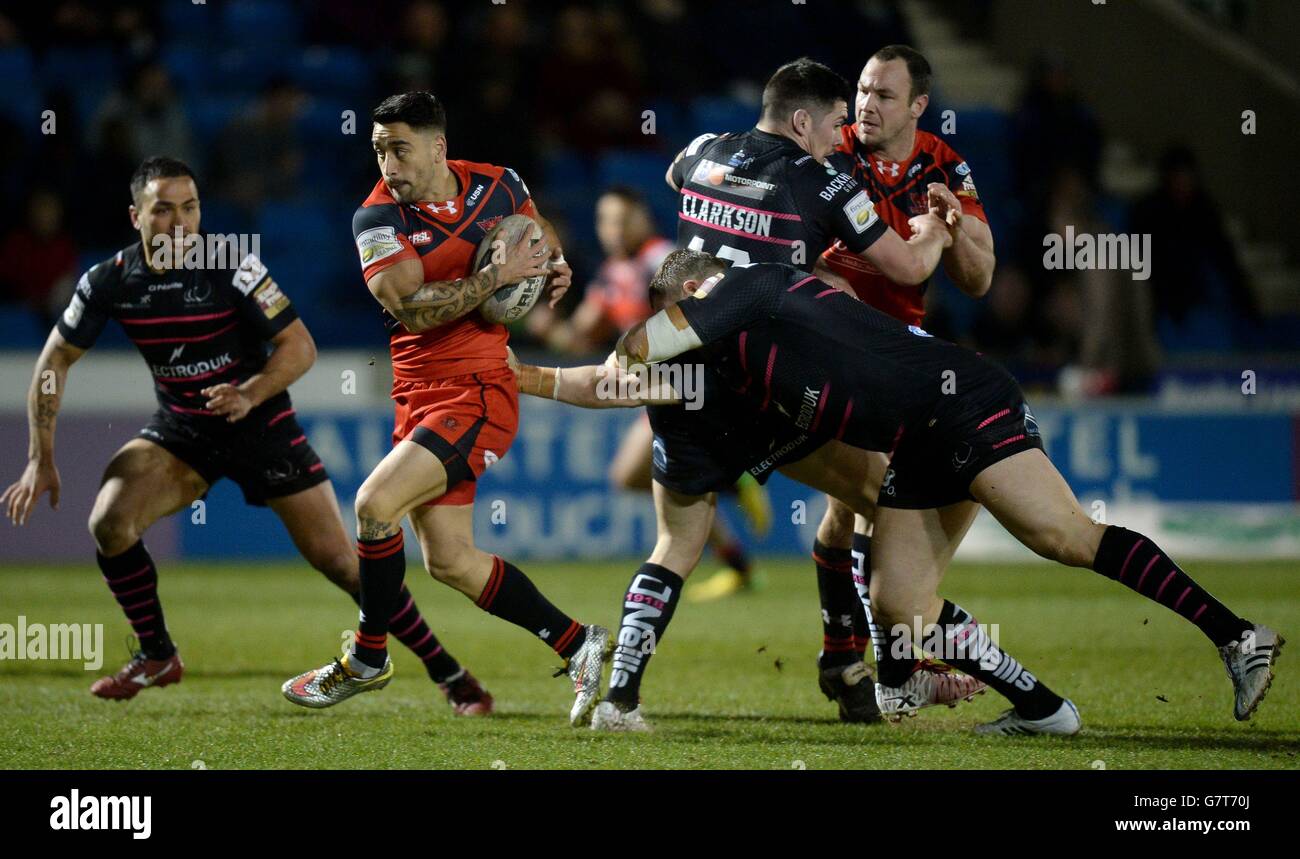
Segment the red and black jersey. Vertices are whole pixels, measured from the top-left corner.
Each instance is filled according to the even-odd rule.
[[[964,214],[988,223],[968,163],[941,139],[930,133],[918,130],[912,152],[904,162],[894,162],[865,151],[856,134],[856,124],[842,128],[842,140],[832,161],[841,165],[865,186],[881,219],[904,239],[911,238],[910,218],[928,212],[926,187],[933,182],[941,183],[951,189],[961,203]],[[849,282],[859,299],[909,324],[920,324],[924,317],[924,295],[929,282],[915,286],[899,285],[889,280],[851,247],[836,242],[823,256],[830,268]]]
[[[56,327],[65,340],[79,348],[90,349],[109,320],[115,318],[139,350],[150,368],[160,406],[179,418],[224,427],[227,421],[205,409],[202,389],[219,383],[239,384],[264,369],[268,342],[298,317],[293,307],[255,253],[240,257],[236,245],[204,235],[204,249],[210,251],[203,266],[155,272],[148,266],[142,244],[136,243],[85,272]],[[288,394],[284,391],[258,406],[255,412],[279,412],[290,407]]]
[[[458,196],[449,200],[399,204],[381,179],[353,216],[353,232],[365,280],[403,260],[420,260],[425,282],[458,280],[471,274],[477,249],[489,231],[505,217],[515,213],[537,217],[526,185],[514,170],[487,164],[449,160],[448,166],[458,183]],[[428,381],[506,367],[507,329],[502,325],[486,322],[478,312],[424,332],[412,333],[385,311],[395,380],[403,381]]]

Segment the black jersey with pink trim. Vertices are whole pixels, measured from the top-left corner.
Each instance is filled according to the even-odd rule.
[[[676,305],[703,344],[698,351],[704,363],[767,417],[779,417],[819,442],[834,439],[868,450],[890,451],[902,429],[927,426],[979,408],[1017,385],[1004,369],[972,351],[934,337],[915,325],[908,325],[793,267],[775,264],[735,266]],[[750,420],[738,413],[733,420]]]
[[[672,180],[679,189],[678,246],[707,252],[733,263],[778,262],[809,268],[836,239],[857,254],[866,250],[888,230],[875,211],[873,202],[857,177],[818,161],[788,138],[753,129],[747,132],[721,135],[704,134],[691,143],[672,167]]]
[[[227,422],[204,408],[203,388],[221,383],[240,384],[265,367],[269,341],[298,317],[294,308],[256,255],[231,253],[225,259],[211,258],[212,265],[155,272],[147,265],[142,245],[138,242],[93,267],[80,278],[71,301],[56,325],[62,337],[74,346],[89,350],[110,319],[116,319],[149,365],[160,407],[180,418],[227,427]],[[291,408],[287,392],[281,392],[255,408],[256,416],[281,414]],[[213,244],[224,253],[228,246]]]

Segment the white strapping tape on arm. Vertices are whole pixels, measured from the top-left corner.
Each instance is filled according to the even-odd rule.
[[[678,329],[668,316],[667,311],[660,311],[648,319],[644,326],[647,339],[647,361],[652,363],[666,360],[701,346],[703,342],[689,325],[683,329]]]

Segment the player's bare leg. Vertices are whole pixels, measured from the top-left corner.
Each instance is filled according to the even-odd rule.
[[[293,494],[269,500],[268,505],[281,519],[299,551],[308,562],[360,604],[359,562],[355,544],[346,534],[333,486],[327,482]],[[395,636],[420,659],[431,679],[439,688],[457,715],[479,716],[491,713],[493,699],[475,678],[447,652],[425,621],[408,588],[403,584],[398,596],[398,607],[389,622]]]
[[[98,678],[90,689],[98,697],[119,700],[133,698],[141,689],[180,682],[184,666],[168,634],[158,593],[156,567],[142,540],[143,533],[157,520],[187,507],[207,490],[207,484],[198,473],[156,443],[137,438],[128,442],[114,456],[107,467],[90,516],[89,527],[97,547],[97,560],[105,579],[131,625],[139,643],[139,652],[114,676]]]
[[[1080,724],[1074,705],[1056,695],[994,642],[963,608],[938,596],[938,587],[957,547],[974,520],[979,505],[968,501],[936,509],[913,510],[881,506],[876,512],[872,581],[872,604],[887,647],[901,660],[880,665],[881,710],[889,717],[914,712],[932,693],[934,684],[954,686],[944,696],[950,704],[972,696],[986,684],[1008,698],[1015,707],[996,722],[976,730],[994,733],[1077,734]],[[920,646],[925,653],[965,672],[966,677],[934,675],[904,667],[914,645]]]
[[[715,516],[706,540],[726,566],[705,582],[694,587],[691,593],[691,601],[706,601],[721,598],[744,589],[752,584],[752,566],[742,543],[730,530],[721,516]],[[617,488],[639,491],[650,491],[652,482],[652,454],[653,434],[649,421],[642,416],[631,425],[623,437],[609,469],[610,483]],[[737,484],[737,501],[757,534],[764,534],[770,527],[771,512],[765,489],[751,477],[745,474]]]
[[[1066,482],[1041,450],[1033,449],[1013,455],[983,470],[974,480],[970,490],[1014,537],[1043,557],[1074,567],[1087,567],[1160,604],[1197,626],[1217,647],[1234,687],[1234,718],[1247,721],[1265,695],[1272,680],[1272,667],[1285,641],[1270,628],[1240,618],[1202,588],[1149,538],[1120,527],[1094,523],[1083,511]]]
[[[685,582],[700,560],[716,509],[717,493],[695,496],[680,494],[655,482],[653,489],[657,521],[657,540],[651,555],[632,577],[621,605],[622,618],[615,642],[609,690],[593,716],[592,729],[605,731],[650,731],[640,709],[640,687],[647,665],[673,616]]]
[[[394,670],[386,648],[390,619],[399,608],[405,570],[405,560],[401,519],[413,506],[444,494],[447,486],[447,471],[432,453],[412,441],[399,441],[361,485],[355,500],[361,610],[357,633],[350,650],[323,667],[307,671],[283,683],[282,692],[289,701],[315,709],[331,706],[362,692],[380,690],[390,682]]]

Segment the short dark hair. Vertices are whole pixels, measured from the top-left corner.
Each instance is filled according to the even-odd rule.
[[[826,66],[808,58],[804,57],[783,65],[774,72],[765,85],[762,97],[762,116],[766,119],[783,119],[799,109],[819,108],[824,112],[840,100],[848,101],[849,85],[844,78]]]
[[[372,112],[372,121],[379,124],[404,123],[417,130],[432,129],[445,134],[447,127],[446,111],[442,103],[433,93],[426,91],[415,91],[390,96],[382,101]]]
[[[650,208],[645,196],[640,190],[629,185],[615,184],[607,187],[600,192],[599,197],[612,196],[619,198],[630,206],[640,208],[648,212]]]
[[[165,178],[188,177],[198,183],[194,173],[188,165],[177,159],[165,156],[154,156],[146,159],[137,167],[130,180],[130,189],[133,201],[138,199],[145,186],[152,180]]]
[[[911,81],[909,102],[922,95],[930,95],[933,73],[930,63],[920,52],[908,45],[895,44],[883,47],[876,51],[871,58],[886,61],[901,59],[905,62]]]
[[[679,249],[668,254],[650,282],[650,290],[652,305],[658,309],[677,302],[685,296],[681,285],[687,280],[701,279],[726,270],[726,265],[718,257],[705,252],[686,249]]]

